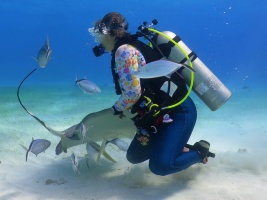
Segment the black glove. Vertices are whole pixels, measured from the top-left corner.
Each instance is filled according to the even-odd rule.
[[[120,115],[124,112],[122,111],[120,111],[116,110],[115,106],[111,106],[113,107],[111,108],[113,113],[113,115]]]

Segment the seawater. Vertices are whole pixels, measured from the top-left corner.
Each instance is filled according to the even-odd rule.
[[[56,130],[63,130],[80,121],[88,114],[106,108],[111,107],[118,98],[115,94],[110,68],[110,55],[106,54],[99,58],[93,57],[92,48],[96,45],[87,30],[94,22],[110,11],[117,11],[122,13],[127,19],[130,25],[130,32],[135,33],[138,26],[145,21],[149,23],[156,18],[160,23],[155,27],[161,31],[167,30],[172,31],[179,35],[188,47],[196,52],[199,57],[232,92],[232,97],[219,110],[212,112],[192,92],[191,96],[196,104],[198,112],[198,121],[189,141],[190,145],[203,138],[211,143],[211,149],[216,155],[216,159],[210,159],[208,165],[203,167],[202,175],[224,173],[229,176],[236,175],[236,172],[242,172],[261,184],[267,183],[263,176],[267,171],[266,155],[267,131],[266,118],[267,108],[266,104],[267,94],[266,83],[267,71],[265,58],[267,57],[267,27],[263,21],[267,18],[267,4],[265,0],[249,0],[242,2],[232,0],[220,1],[195,1],[191,0],[171,1],[156,0],[152,1],[123,1],[93,2],[84,0],[74,1],[1,1],[0,6],[1,45],[0,54],[0,167],[2,186],[9,184],[16,185],[14,193],[15,197],[20,187],[31,195],[35,193],[35,189],[30,189],[39,180],[39,191],[46,195],[45,180],[51,176],[66,177],[69,181],[68,188],[76,194],[80,192],[80,184],[72,183],[70,152],[74,152],[83,157],[86,152],[84,145],[69,150],[68,154],[55,155],[55,148],[59,141],[57,137],[52,135],[22,108],[17,99],[17,89],[21,81],[31,70],[38,68],[23,84],[20,91],[20,96],[23,103],[28,110]],[[89,184],[90,178],[95,182],[102,184],[104,175],[111,169],[111,176],[121,171],[113,169],[117,166],[123,170],[127,170],[128,166],[124,153],[118,154],[120,161],[114,168],[109,167],[111,163],[105,163],[89,171],[83,162],[81,170],[84,175],[79,177],[82,183]],[[47,150],[36,158],[34,154],[29,154],[29,161],[25,162],[25,151],[20,145],[28,146],[32,139],[42,138],[50,140],[52,144]],[[31,57],[36,57],[47,36],[49,36],[52,50],[52,57],[46,68],[42,69],[38,67],[36,61]],[[75,84],[75,79],[85,77],[94,82],[100,86],[102,93],[88,95],[82,92]],[[188,180],[190,172],[197,173],[195,169],[200,169],[191,167],[184,178],[169,181],[165,179],[169,188],[174,182]],[[57,188],[62,194],[67,191]],[[117,180],[115,175],[112,184]],[[106,194],[102,193],[109,197],[110,191]],[[117,185],[118,191],[122,188]],[[84,199],[83,193],[79,196]],[[158,182],[162,183],[161,178]]]

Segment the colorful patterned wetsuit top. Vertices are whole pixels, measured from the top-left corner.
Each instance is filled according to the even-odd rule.
[[[144,57],[137,49],[132,46],[128,44],[124,44],[118,48],[115,54],[115,70],[117,74],[118,72],[119,78],[119,82],[121,89],[122,93],[118,101],[116,101],[114,106],[118,111],[122,111],[129,108],[140,98],[141,94],[141,92],[140,79],[133,75],[133,72],[137,71],[139,67],[140,67],[146,64]]]

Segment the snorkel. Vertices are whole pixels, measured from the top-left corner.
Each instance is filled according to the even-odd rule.
[[[105,50],[104,46],[101,44],[97,45],[96,46],[92,48],[93,52],[96,57],[102,56],[103,54],[107,53]]]

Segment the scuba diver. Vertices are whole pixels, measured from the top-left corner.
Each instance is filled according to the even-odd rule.
[[[136,72],[147,64],[161,59],[165,57],[161,50],[156,45],[155,38],[149,39],[148,35],[150,34],[147,27],[143,26],[139,27],[140,31],[135,34],[128,33],[128,23],[124,17],[119,13],[115,12],[111,12],[106,14],[103,18],[95,22],[94,27],[88,29],[98,45],[92,49],[94,53],[97,57],[107,52],[111,53],[112,57],[111,62],[111,70],[115,86],[116,94],[120,96],[111,109],[115,117],[123,117],[123,111],[131,109],[131,113],[136,114],[133,121],[137,129],[136,133],[127,151],[127,160],[131,163],[136,164],[149,160],[149,168],[154,174],[163,176],[178,172],[187,168],[194,164],[199,163],[207,164],[208,157],[214,157],[215,155],[209,151],[210,143],[204,140],[201,140],[193,145],[187,144],[196,123],[197,115],[195,104],[189,96],[183,99],[189,92],[182,74],[185,69],[182,68],[173,73],[168,77],[164,76],[160,77],[142,78],[135,76]],[[179,105],[166,109],[161,109],[180,101],[184,99]],[[138,38],[144,37],[150,41],[151,46],[143,42]]]

